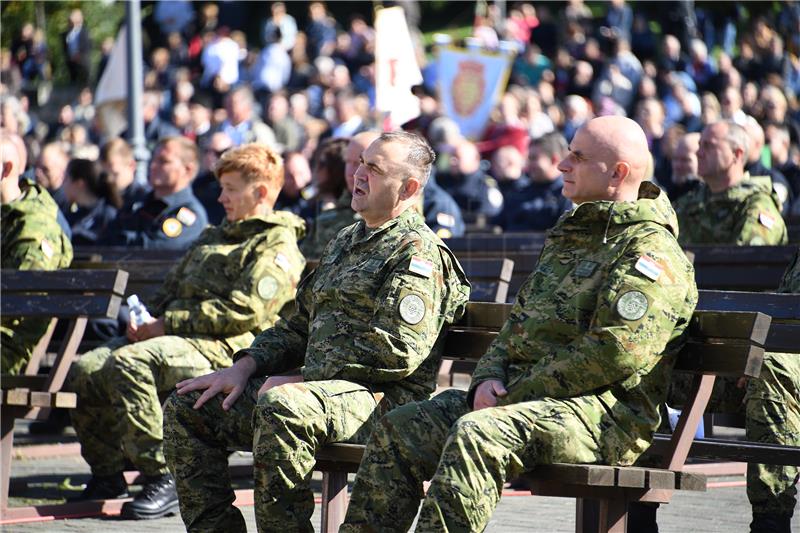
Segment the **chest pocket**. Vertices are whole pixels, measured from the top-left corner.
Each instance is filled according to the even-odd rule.
[[[589,327],[597,305],[597,293],[604,277],[604,265],[602,258],[586,259],[578,257],[572,257],[567,271],[554,292],[553,297],[557,310],[557,317],[565,326],[577,328],[577,331],[586,331]]]
[[[185,264],[181,274],[180,287],[181,297],[207,297],[226,296],[230,293],[233,283],[240,274],[240,257],[241,251],[236,246],[224,245],[209,245],[195,248],[190,258]]]
[[[317,304],[327,304],[335,306],[339,310],[347,315],[359,318],[367,323],[372,315],[373,302],[380,288],[381,280],[380,269],[385,262],[378,258],[367,256],[350,261],[345,258],[333,258],[320,265],[321,269],[313,286],[314,296]]]

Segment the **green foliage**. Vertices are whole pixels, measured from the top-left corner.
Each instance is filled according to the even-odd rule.
[[[42,22],[38,17],[44,16],[44,27],[52,70],[55,84],[68,83],[68,75],[60,33],[67,31],[69,14],[72,9],[81,9],[84,16],[84,24],[89,30],[93,45],[91,60],[93,75],[100,57],[100,45],[106,37],[115,38],[119,26],[125,15],[125,6],[123,1],[37,1],[16,0],[3,2],[1,20],[3,30],[1,40],[3,48],[9,47],[13,39],[17,37],[23,25],[30,22],[37,26]]]

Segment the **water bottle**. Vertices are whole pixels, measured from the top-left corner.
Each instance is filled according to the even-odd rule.
[[[130,321],[137,327],[154,320],[147,310],[145,306],[139,299],[137,295],[133,294],[127,298],[130,314]]]

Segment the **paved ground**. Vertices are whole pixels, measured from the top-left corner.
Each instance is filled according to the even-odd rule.
[[[748,531],[750,512],[741,478],[715,478],[709,491],[705,493],[678,493],[673,503],[663,507],[658,515],[661,533],[681,532],[727,533]],[[487,531],[499,533],[525,532],[530,533],[557,533],[574,531],[574,501],[569,499],[546,498],[507,494],[501,501]],[[12,474],[16,479],[24,475],[29,482],[25,495],[37,497],[57,493],[64,494],[69,484],[78,484],[88,477],[88,466],[78,457],[65,457],[53,459],[14,460]],[[49,533],[74,532],[104,533],[110,531],[137,533],[168,533],[185,531],[178,516],[144,522],[123,521],[116,518],[87,518],[0,526],[0,531],[11,533],[45,532]],[[250,531],[256,531],[252,507],[242,507]],[[793,521],[793,529],[800,532],[800,510]],[[312,522],[317,526],[319,522],[319,505]],[[315,475],[316,487],[321,476]],[[12,503],[20,504],[23,500],[15,499]],[[69,476],[69,483],[64,483],[65,476]]]

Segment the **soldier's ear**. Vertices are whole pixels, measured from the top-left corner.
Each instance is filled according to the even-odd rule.
[[[617,162],[614,167],[614,171],[611,177],[611,184],[615,186],[619,186],[631,172],[631,165],[626,162]]]
[[[421,188],[421,184],[419,180],[410,176],[406,180],[400,192],[400,200],[406,200],[415,196],[419,192]]]

